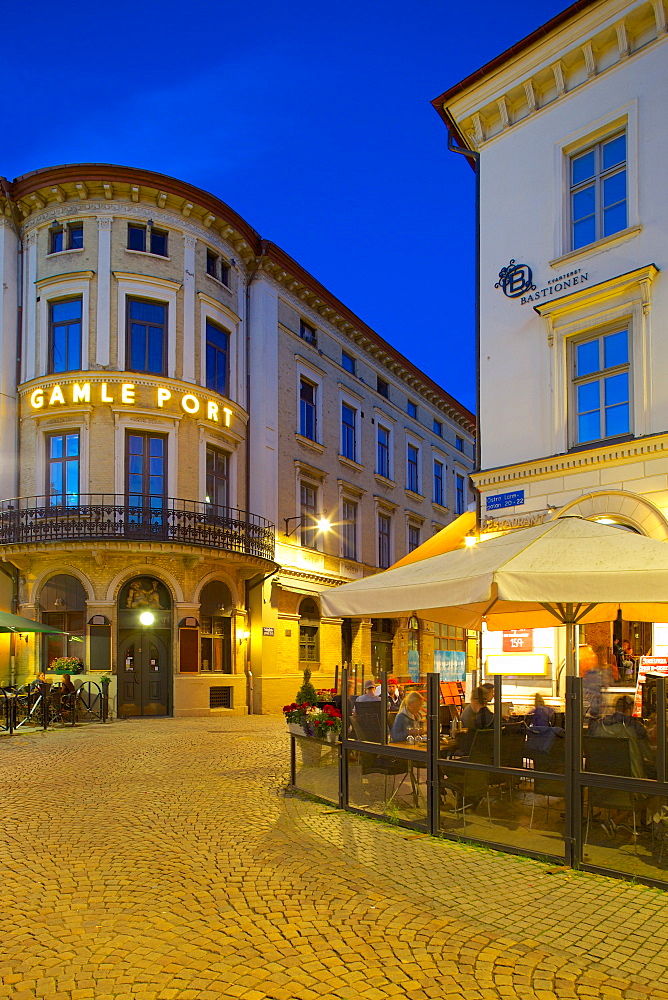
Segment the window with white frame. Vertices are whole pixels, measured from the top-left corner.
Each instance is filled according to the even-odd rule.
[[[304,378],[300,378],[300,401],[299,432],[302,436],[315,441],[317,430],[317,417],[316,402],[317,386]]]
[[[408,525],[408,552],[410,553],[419,547],[420,543],[420,526],[410,523]]]
[[[606,438],[613,438],[631,433],[629,334],[627,328],[584,338],[576,341],[571,345],[573,379],[572,388],[573,427],[572,432],[574,443],[580,445]]]
[[[379,512],[377,515],[377,531],[378,563],[379,568],[388,568],[391,563],[391,530],[392,520],[390,515]]]
[[[377,426],[377,450],[376,473],[381,476],[387,479],[391,479],[390,452],[390,443],[391,433],[389,429],[379,424]]]
[[[415,445],[409,442],[407,446],[406,489],[416,494],[420,494],[419,469],[419,448]]]
[[[432,503],[445,506],[444,489],[444,463],[434,458],[433,467],[433,488]]]
[[[47,466],[46,473],[48,501],[49,506],[75,506],[79,504],[80,462],[80,436],[78,431],[52,433],[47,436]]]
[[[357,538],[358,504],[351,500],[343,499],[342,504],[342,525],[341,529],[342,551],[343,558],[353,560],[357,560]]]
[[[53,374],[70,371],[77,371],[81,369],[82,355],[82,298],[78,296],[73,298],[49,302],[49,372]]]
[[[570,156],[570,193],[571,249],[575,250],[626,229],[628,225],[627,196],[627,152],[626,131],[622,131]]]
[[[346,402],[342,402],[341,409],[341,455],[353,461],[357,461],[356,450],[356,427],[357,411]]]

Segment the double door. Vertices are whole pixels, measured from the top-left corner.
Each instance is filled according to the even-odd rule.
[[[126,437],[126,534],[133,535],[139,538],[152,537],[163,537],[167,528],[166,506],[167,462],[167,440],[165,436],[128,430]]]
[[[148,631],[134,631],[120,639],[118,661],[118,713],[120,717],[168,715],[169,710],[169,682],[170,678],[168,646],[158,634]]]

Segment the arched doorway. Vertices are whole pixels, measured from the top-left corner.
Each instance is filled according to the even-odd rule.
[[[118,599],[118,649],[117,662],[118,684],[118,713],[119,717],[169,715],[171,700],[171,597],[166,586],[154,577],[135,577],[121,588]]]
[[[42,588],[39,603],[41,610],[41,619],[43,623],[67,633],[67,635],[43,635],[41,669],[48,671],[53,660],[63,656],[85,658],[85,626],[86,592],[82,584],[76,577],[66,574],[59,574],[51,577]]]
[[[232,624],[231,613],[233,609],[233,600],[229,589],[222,581],[212,580],[204,586],[200,595],[200,668],[203,673],[214,672],[232,674]]]

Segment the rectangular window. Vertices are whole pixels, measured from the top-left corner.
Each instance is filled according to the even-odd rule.
[[[308,343],[314,346],[317,345],[316,329],[311,326],[302,320],[300,322],[300,337]]]
[[[302,378],[300,381],[300,403],[299,432],[302,436],[315,441],[317,429],[316,412],[316,396],[317,386],[307,380]]]
[[[456,435],[455,441],[455,445],[458,450],[463,453],[464,451],[464,441],[462,437]]]
[[[317,507],[317,488],[309,483],[301,482],[300,487],[301,542],[305,546],[312,548],[318,548],[318,540],[319,536],[316,525]]]
[[[406,488],[416,494],[420,494],[419,473],[419,451],[417,447],[409,443],[407,447],[407,475]]]
[[[433,422],[433,433],[442,438],[443,436],[443,424],[441,421],[434,419]]]
[[[407,415],[412,418],[417,419],[417,404],[409,399],[407,402]]]
[[[376,473],[390,480],[390,431],[386,428],[378,424],[377,433],[377,464]]]
[[[80,297],[68,300],[49,302],[50,349],[49,354],[49,373],[56,373],[81,370],[82,364],[81,354],[82,340],[82,299]]]
[[[83,226],[80,222],[61,226],[51,227],[49,231],[49,253],[57,253],[66,250],[83,249]]]
[[[79,504],[80,441],[78,432],[50,434],[47,439],[47,485],[48,503],[52,506],[75,506]]]
[[[377,375],[377,392],[382,396],[389,399],[389,384],[384,380]]]
[[[433,470],[433,503],[444,506],[444,466],[442,462],[434,459]]]
[[[345,352],[342,352],[342,359],[341,364],[344,369],[355,376],[356,367],[355,358]]]
[[[621,132],[594,145],[570,157],[570,190],[572,241],[572,250],[577,249],[627,228],[627,207],[626,132]]]
[[[574,374],[573,383],[575,419],[574,435],[576,444],[583,444],[588,442],[631,433],[630,412],[630,372],[628,330],[622,330],[579,341],[573,345],[573,362]]]
[[[344,402],[342,404],[341,431],[341,455],[356,462],[356,410]]]
[[[224,285],[229,286],[229,278],[230,266],[222,257],[207,248],[206,269],[207,274],[219,281]]]
[[[207,317],[206,322],[206,384],[207,388],[224,396],[228,396],[229,354],[229,334]]]
[[[224,516],[223,508],[227,508],[229,496],[229,457],[227,453],[212,446],[207,446],[206,451],[206,502],[210,507],[210,512],[218,516]]]
[[[383,569],[390,567],[391,551],[390,539],[391,541],[391,520],[390,516],[383,514],[378,514],[377,524],[378,526],[378,566]]]
[[[456,474],[456,486],[455,509],[456,516],[465,513],[465,497],[464,478],[461,474]]]
[[[218,672],[228,674],[232,673],[231,654],[231,618],[217,615],[200,615],[200,656],[202,672]],[[182,628],[181,634],[187,631]]]
[[[150,252],[151,254],[168,257],[168,233],[162,230],[135,224],[128,224],[128,236],[127,249],[142,252]]]
[[[342,526],[342,550],[343,558],[357,560],[357,504],[350,501],[344,500],[342,506],[343,523]]]
[[[415,525],[409,524],[408,529],[408,552],[411,552],[418,548],[420,544],[420,527]]]
[[[155,301],[128,298],[126,365],[127,370],[165,375],[167,312],[167,304]]]

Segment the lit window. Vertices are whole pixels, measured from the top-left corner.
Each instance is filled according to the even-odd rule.
[[[572,246],[574,250],[623,230],[627,227],[627,204],[626,133],[622,132],[570,157],[570,182]]]
[[[343,401],[342,406],[341,431],[341,455],[356,462],[356,410]]]
[[[580,444],[630,433],[630,373],[628,331],[622,330],[579,341],[573,345],[573,357],[574,377],[573,382],[575,426],[574,431],[575,444]]]

